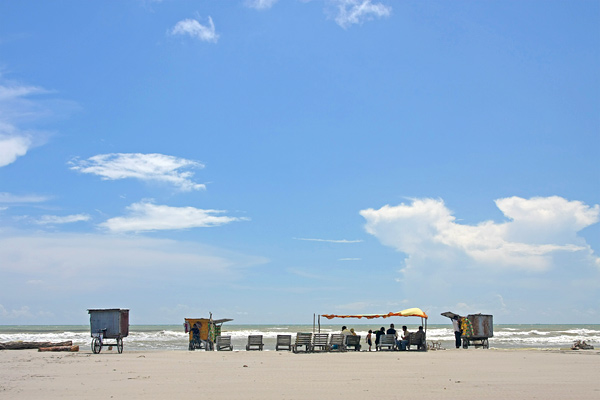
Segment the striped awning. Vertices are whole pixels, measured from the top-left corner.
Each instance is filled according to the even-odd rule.
[[[355,318],[359,319],[364,318],[368,319],[393,317],[397,316],[402,317],[414,316],[428,319],[428,317],[421,309],[417,308],[410,308],[401,311],[395,312],[391,312],[383,314],[350,314],[346,315],[328,314],[322,314],[322,316],[328,319],[339,318]]]

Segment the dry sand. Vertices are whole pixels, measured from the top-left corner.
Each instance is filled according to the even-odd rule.
[[[366,352],[295,354],[284,352],[230,352],[178,351],[128,352],[104,351],[97,355],[84,350],[78,353],[40,353],[34,350],[0,351],[0,399],[243,399],[491,399],[600,399],[600,351],[576,351],[467,349],[420,352]]]

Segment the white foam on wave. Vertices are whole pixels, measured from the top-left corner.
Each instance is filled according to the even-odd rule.
[[[528,326],[522,329],[499,327],[494,330],[494,336],[489,339],[491,347],[562,347],[572,345],[575,340],[584,340],[589,344],[596,345],[600,344],[600,329],[591,329],[587,327],[577,327],[561,326],[554,329]],[[148,329],[131,326],[128,337],[124,339],[125,349],[136,350],[187,350],[188,334],[182,330],[177,330],[170,327],[166,329]],[[228,329],[224,325],[222,335],[231,335],[235,349],[244,349],[249,335],[263,335],[266,350],[273,348],[278,334],[290,334],[293,338],[298,331],[305,332],[311,332],[313,327],[303,326],[296,328],[292,326],[272,326],[232,327]],[[23,341],[39,341],[58,342],[70,340],[75,344],[89,346],[91,339],[90,330],[82,331],[65,330],[64,332],[18,332],[0,333],[0,342]],[[454,341],[454,333],[451,327],[430,327],[427,331],[427,340],[440,341],[449,345]],[[364,341],[368,331],[367,327],[359,326],[355,331]],[[321,333],[340,333],[339,328],[321,328]],[[415,331],[414,326],[410,331]]]
[[[0,334],[0,342],[10,342],[14,341],[33,342],[61,342],[70,340],[74,343],[82,343],[88,340],[91,334],[82,332],[74,332],[64,331],[66,332],[46,333],[10,333]]]

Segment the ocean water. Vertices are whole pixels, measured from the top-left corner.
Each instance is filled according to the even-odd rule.
[[[493,337],[489,337],[490,348],[528,348],[549,349],[568,348],[577,340],[583,340],[600,350],[600,324],[593,325],[493,325]],[[174,350],[187,351],[188,337],[182,325],[130,325],[129,334],[124,340],[124,351],[153,351]],[[57,342],[71,340],[83,350],[88,350],[91,342],[90,327],[86,325],[66,326],[0,326],[0,342],[19,341],[44,341]],[[290,334],[294,337],[297,332],[313,332],[313,325],[237,325],[224,323],[222,331],[222,335],[231,335],[234,349],[244,351],[248,335],[262,335],[266,351],[274,351],[277,334]],[[427,341],[440,341],[443,348],[454,348],[454,334],[450,324],[444,325],[427,325]],[[375,330],[380,327],[389,325],[389,320],[383,323],[369,325],[345,323],[349,328],[353,327],[358,335],[364,339],[369,329]],[[321,333],[337,333],[341,331],[341,324],[320,326]],[[417,325],[406,324],[411,332],[417,330]],[[395,322],[398,327],[402,324]]]

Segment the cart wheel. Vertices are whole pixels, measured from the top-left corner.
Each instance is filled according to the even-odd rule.
[[[101,350],[102,346],[100,339],[97,337],[95,337],[92,341],[92,350],[94,354],[99,354]]]
[[[489,343],[488,339],[485,339],[483,342],[483,348],[485,349],[489,349]]]
[[[123,351],[123,339],[119,337],[118,339],[117,337],[117,349],[119,354],[121,354]]]

